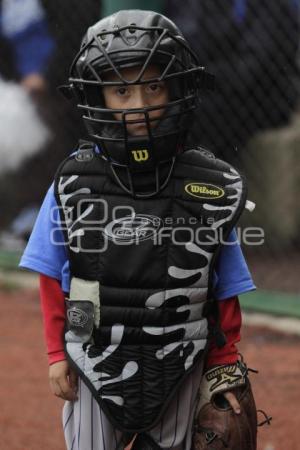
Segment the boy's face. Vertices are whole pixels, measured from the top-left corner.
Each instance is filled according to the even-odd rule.
[[[104,98],[107,108],[127,110],[132,109],[137,109],[162,105],[166,104],[169,100],[169,95],[167,85],[164,81],[159,82],[151,82],[143,84],[137,84],[126,86],[122,85],[104,86],[103,91]],[[128,133],[134,136],[140,136],[148,134],[146,123],[129,123],[132,121],[141,120],[145,120],[145,114],[141,113],[134,113],[126,116],[127,126]],[[133,80],[137,78],[141,70],[139,66],[136,68],[126,68],[121,71],[123,77],[127,80]],[[157,66],[151,65],[146,70],[143,76],[143,80],[153,79],[160,76],[160,71]],[[159,119],[164,112],[164,108],[152,111],[149,111],[149,119]],[[119,79],[116,74],[112,74],[105,81],[118,81]],[[118,120],[122,120],[122,113],[114,113],[114,117]],[[153,128],[157,125],[158,121],[154,120],[149,122],[150,127]]]

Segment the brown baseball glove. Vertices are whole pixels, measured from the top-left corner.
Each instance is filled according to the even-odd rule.
[[[257,426],[257,414],[256,407],[249,380],[247,374],[249,369],[242,361],[238,361],[236,364],[214,367],[207,371],[204,375],[201,382],[199,392],[199,402],[195,418],[193,438],[192,450],[256,450]],[[222,394],[229,390],[234,392],[240,404],[241,414],[236,414]],[[266,420],[269,424],[270,419]]]

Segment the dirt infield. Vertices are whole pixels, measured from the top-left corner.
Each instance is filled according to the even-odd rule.
[[[1,400],[0,421],[0,448],[4,450],[65,450],[60,421],[62,401],[52,396],[48,387],[48,373],[38,296],[35,290],[0,292],[1,310],[0,326],[1,334],[1,354],[0,396]],[[261,328],[244,327],[240,348],[249,366],[259,370],[260,374],[251,376],[258,408],[262,408],[273,416],[273,425],[259,429],[259,443],[258,450],[300,450],[297,437],[300,421],[300,396],[299,381],[300,353],[299,348],[300,338],[286,335]]]

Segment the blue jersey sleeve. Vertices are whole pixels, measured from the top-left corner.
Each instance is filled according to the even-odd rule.
[[[44,200],[35,223],[34,227],[27,245],[20,261],[19,267],[31,270],[57,279],[61,281],[62,288],[66,293],[69,289],[69,264],[67,256],[66,246],[60,224],[59,212],[54,194],[54,186],[52,184],[47,193]]]
[[[236,232],[232,231],[226,243],[222,247],[220,251],[215,270],[214,293],[217,300],[224,300],[233,296],[239,295],[256,289],[240,246],[238,240]]]

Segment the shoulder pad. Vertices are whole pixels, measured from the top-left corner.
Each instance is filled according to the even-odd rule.
[[[209,150],[204,147],[199,146],[197,147],[196,148],[197,152],[198,151],[204,156],[211,159],[216,159],[215,155]]]
[[[200,154],[205,157],[212,159],[216,159],[216,158],[213,152],[202,146],[197,146],[190,148],[186,149],[184,153],[193,153]]]

